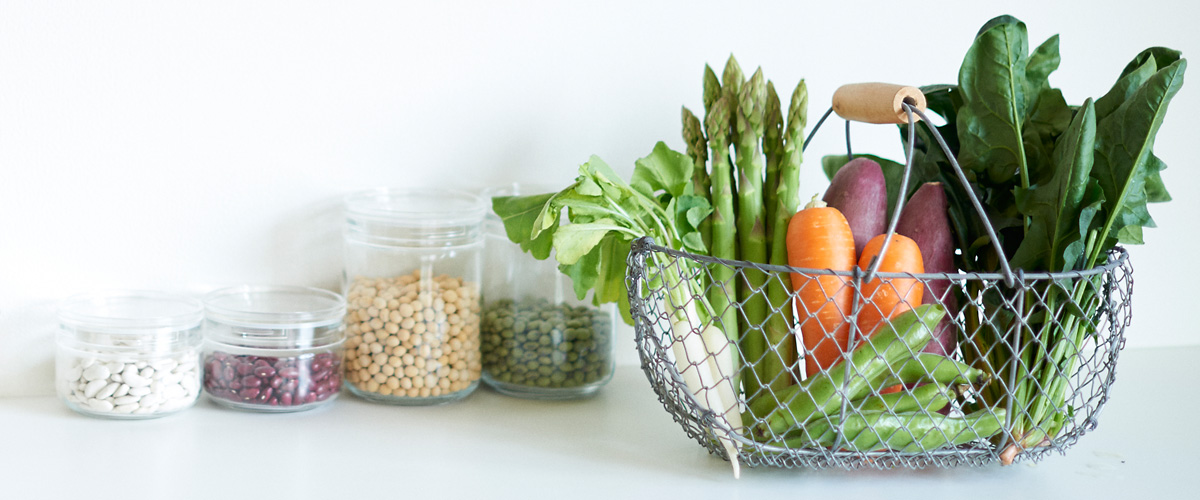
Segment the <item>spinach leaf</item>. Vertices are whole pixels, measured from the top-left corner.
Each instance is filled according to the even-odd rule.
[[[1094,103],[1089,99],[1083,105],[1053,151],[1053,176],[1044,183],[1016,190],[1016,203],[1021,212],[1030,218],[1030,228],[1010,262],[1015,268],[1063,271],[1077,268],[1084,257],[1084,243],[1093,218],[1100,205],[1102,194],[1097,184],[1090,177],[1093,163],[1096,128]]]
[[[1156,134],[1162,122],[1169,102],[1182,86],[1186,60],[1180,59],[1157,71],[1123,103],[1107,117],[1098,121],[1097,128],[1094,174],[1104,192],[1105,201],[1103,211],[1105,223],[1099,237],[1103,243],[1090,253],[1089,264],[1094,265],[1105,251],[1119,242],[1141,243],[1141,227],[1154,227],[1146,206],[1150,198],[1147,192],[1147,178],[1156,175],[1163,165],[1151,152]],[[1151,189],[1160,200],[1161,180],[1157,179]]]
[[[1028,44],[1025,24],[1010,18],[998,21],[979,34],[964,58],[959,74],[959,89],[963,94],[964,105],[958,110],[957,121],[958,137],[960,142],[959,161],[963,168],[986,174],[991,183],[1009,182],[1018,172],[1023,180],[1027,178],[1027,163],[1023,142],[1023,128],[1028,108],[1026,67],[1028,60]]]
[[[1059,35],[1054,35],[1037,47],[1030,56],[1025,68],[1027,91],[1027,97],[1037,97],[1041,92],[1049,87],[1048,76],[1058,68],[1061,60],[1059,49]],[[1033,108],[1035,103],[1031,102],[1028,107]]]

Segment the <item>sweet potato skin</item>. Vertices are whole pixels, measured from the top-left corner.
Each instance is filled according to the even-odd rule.
[[[884,232],[886,228],[887,200],[887,192],[884,175],[879,163],[864,157],[859,157],[852,160],[836,172],[822,199],[830,206],[836,208],[844,215],[852,230],[855,246],[855,255],[860,255],[863,248],[870,239]]]
[[[954,263],[954,242],[947,213],[948,201],[943,186],[938,181],[922,185],[904,205],[895,231],[914,240],[920,248],[926,273],[957,273]],[[957,345],[956,330],[951,322],[958,310],[957,297],[949,289],[949,280],[938,279],[927,282],[922,297],[922,304],[942,304],[948,312],[935,330],[932,341],[925,347],[924,352],[951,356]]]

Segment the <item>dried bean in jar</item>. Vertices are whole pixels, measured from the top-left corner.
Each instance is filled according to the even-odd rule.
[[[280,410],[291,409],[306,409],[301,407],[333,398],[342,388],[341,359],[333,352],[324,352],[288,357],[276,357],[233,354],[215,350],[205,358],[204,387],[208,394],[220,402],[244,408],[276,407]]]
[[[384,278],[356,278],[347,293],[348,303],[346,353],[346,378],[353,392],[369,399],[390,402],[400,402],[407,399],[448,400],[473,390],[482,370],[479,352],[479,294],[477,284],[449,275],[423,276],[419,270],[399,276]]]
[[[93,353],[59,354],[58,390],[60,394],[73,408],[101,416],[148,416],[168,414],[192,406],[199,394],[198,352],[192,351],[175,356],[154,359],[143,357],[96,357]]]
[[[489,303],[482,314],[481,335],[483,366],[490,379],[507,384],[550,389],[581,387],[607,380],[612,371],[611,321],[608,315],[593,307],[551,303],[544,299],[501,299]]]

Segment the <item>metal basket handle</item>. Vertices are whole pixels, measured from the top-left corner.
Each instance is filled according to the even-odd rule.
[[[998,255],[1005,284],[1011,287],[1016,281],[995,231],[961,167],[936,127],[929,125],[929,121],[924,112],[926,104],[924,94],[915,87],[881,83],[845,84],[834,93],[832,105],[822,116],[805,140],[802,149],[806,149],[816,132],[834,111],[846,120],[846,134],[847,156],[853,158],[849,130],[851,121],[878,124],[908,124],[908,146],[905,152],[905,162],[899,193],[882,246],[866,272],[864,282],[874,277],[882,257],[886,252],[905,202],[904,195],[907,191],[912,168],[916,124],[917,120],[924,121],[949,161],[981,221],[992,245]]]

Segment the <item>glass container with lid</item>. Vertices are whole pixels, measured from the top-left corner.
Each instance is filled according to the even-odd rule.
[[[598,307],[577,297],[570,278],[560,272],[554,259],[537,260],[507,238],[503,222],[490,210],[485,224],[486,242],[483,305],[481,329],[483,366],[483,380],[497,391],[511,396],[535,399],[570,399],[592,395],[610,380],[613,372],[613,319],[615,309],[611,303]],[[491,197],[542,194],[559,190],[550,186],[514,184],[485,190],[483,198],[490,203]]]
[[[481,373],[479,347],[480,287],[483,244],[482,227],[485,209],[475,194],[445,189],[381,189],[350,194],[345,200],[345,263],[343,287],[348,307],[345,377],[351,392],[370,401],[404,405],[425,405],[445,403],[463,398],[477,388]]]
[[[301,411],[325,405],[335,400],[342,386],[342,351],[345,330],[343,324],[346,308],[345,300],[339,294],[315,288],[288,286],[240,286],[213,291],[204,298],[206,317],[205,326],[204,389],[214,401],[222,405],[239,409],[273,412]]]
[[[200,301],[187,297],[148,291],[123,291],[117,292],[76,295],[61,302],[57,311],[61,328],[56,338],[56,392],[69,408],[84,415],[122,419],[153,418],[181,411],[194,405],[200,390],[200,327],[203,316],[203,307]]]

